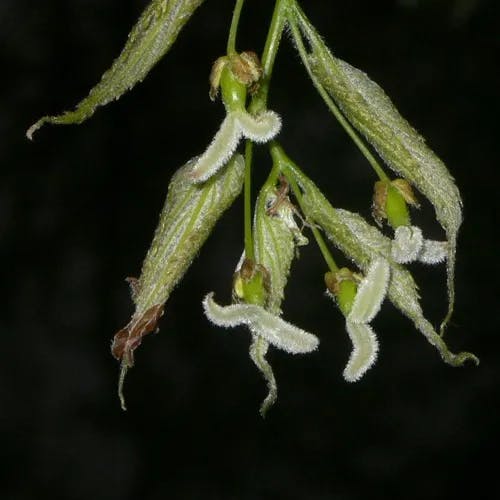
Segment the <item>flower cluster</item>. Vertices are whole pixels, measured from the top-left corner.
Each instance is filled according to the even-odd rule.
[[[468,360],[479,361],[471,352],[451,353],[442,337],[453,310],[455,256],[458,232],[462,219],[460,194],[450,173],[419,134],[403,119],[383,90],[361,71],[334,56],[295,0],[278,0],[261,62],[255,52],[235,52],[234,39],[243,0],[237,0],[230,32],[227,54],[215,61],[210,78],[210,96],[213,101],[220,93],[226,115],[208,148],[177,171],[169,184],[165,206],[139,278],[129,278],[135,310],[130,321],[113,339],[112,353],[121,363],[119,394],[124,409],[123,384],[125,374],[134,363],[134,354],[146,334],[156,331],[166,303],[220,217],[243,190],[245,199],[245,237],[243,253],[234,273],[231,305],[219,305],[210,291],[202,301],[205,316],[217,326],[227,328],[246,325],[251,336],[250,357],[267,381],[268,393],[260,409],[263,415],[277,398],[277,383],[266,356],[270,346],[295,354],[310,353],[319,347],[318,337],[284,320],[282,308],[288,276],[299,248],[313,238],[324,257],[326,291],[342,314],[353,349],[343,372],[346,381],[357,382],[375,362],[378,351],[377,337],[370,324],[386,299],[392,302],[436,348],[444,361],[456,367]],[[277,139],[283,124],[279,115],[266,107],[272,69],[281,35],[287,26],[303,64],[325,104],[367,158],[378,178],[374,185],[372,208],[374,225],[357,214],[333,207],[318,187],[287,154]],[[78,123],[91,116],[97,107],[115,99],[138,82],[169,49],[183,26],[203,0],[153,0],[136,25],[121,55],[99,83],[73,112],[42,118],[28,130],[29,138],[44,123]],[[420,305],[418,291],[409,266],[419,262],[426,264],[445,264],[447,272],[448,306],[439,334],[425,316]],[[411,219],[411,207],[418,207],[416,191],[432,204],[445,236],[443,241],[429,241]],[[270,153],[270,174],[257,196],[252,217],[250,193],[253,144],[267,145]],[[332,251],[346,257],[352,267],[338,267]],[[380,160],[395,173],[391,178]],[[244,157],[237,151],[244,140]]]

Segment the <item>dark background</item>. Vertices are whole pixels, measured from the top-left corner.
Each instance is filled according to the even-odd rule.
[[[293,358],[275,350],[269,355],[280,387],[279,401],[264,421],[257,412],[266,386],[248,357],[248,333],[215,329],[204,319],[199,301],[206,292],[214,290],[222,303],[229,300],[231,275],[242,248],[241,199],[229,210],[167,305],[159,335],[145,339],[125,386],[129,410],[121,412],[116,395],[118,365],[109,354],[110,337],[127,322],[133,309],[124,277],[139,273],[173,171],[207,146],[223,115],[222,105],[208,100],[207,77],[212,61],[224,52],[233,1],[208,0],[181,34],[174,48],[139,87],[79,127],[44,127],[31,143],[24,138],[25,129],[41,115],[69,109],[85,95],[118,53],[132,24],[146,2],[137,0],[0,0],[0,54],[2,69],[0,103],[0,215],[2,294],[0,369],[0,497],[4,499],[275,499],[351,499],[370,498],[445,499],[468,493],[474,498],[493,498],[497,489],[498,403],[497,209],[498,59],[498,2],[493,0],[403,1],[304,1],[302,6],[339,56],[365,71],[382,86],[449,167],[462,191],[466,215],[459,241],[456,310],[447,338],[452,350],[471,350],[481,357],[481,367],[450,368],[409,322],[387,303],[374,323],[382,345],[378,362],[358,384],[347,384],[341,375],[351,349],[341,316],[323,292],[324,265],[313,243],[303,251],[289,282],[285,316],[321,337],[321,350],[311,355]],[[374,177],[369,166],[321,103],[289,42],[285,39],[276,67],[269,105],[285,118],[281,140],[288,153],[325,189],[334,205],[368,214]],[[241,26],[240,48],[261,50],[273,1],[248,0]],[[427,315],[437,325],[446,307],[443,269],[414,267]],[[433,238],[442,236],[432,217],[432,207],[426,204],[416,219]],[[263,179],[269,165],[265,152],[257,156],[257,178]]]

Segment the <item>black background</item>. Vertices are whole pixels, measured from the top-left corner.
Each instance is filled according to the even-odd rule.
[[[118,366],[108,353],[111,336],[128,321],[132,307],[124,277],[138,274],[173,171],[207,146],[223,115],[222,105],[208,101],[207,77],[212,61],[224,52],[232,0],[209,0],[201,7],[172,50],[141,85],[79,127],[44,127],[31,143],[24,138],[25,129],[41,115],[71,108],[90,89],[118,53],[145,1],[92,0],[0,1],[0,54],[2,65],[0,104],[0,223],[2,278],[0,373],[0,498],[10,499],[275,499],[352,499],[369,498],[446,499],[470,492],[473,498],[495,497],[498,435],[498,326],[496,244],[498,73],[498,2],[493,0],[405,1],[303,1],[304,8],[337,55],[364,70],[387,91],[402,112],[446,162],[463,193],[465,219],[459,240],[456,312],[447,335],[451,350],[471,350],[481,357],[481,367],[451,368],[396,309],[387,303],[373,324],[382,345],[377,363],[358,384],[348,384],[340,377],[351,348],[339,313],[323,293],[324,265],[313,243],[303,251],[289,282],[284,316],[321,337],[320,351],[296,358],[274,350],[270,356],[279,384],[279,401],[264,421],[257,412],[266,388],[247,355],[249,338],[246,331],[220,331],[204,319],[199,301],[205,293],[213,289],[222,303],[229,300],[231,276],[242,249],[241,198],[227,213],[167,305],[159,336],[145,338],[126,384],[129,411],[121,412],[116,395]],[[322,104],[289,42],[285,39],[275,70],[269,105],[284,117],[281,140],[287,151],[327,193],[333,204],[368,215],[374,177],[369,166]],[[248,0],[241,26],[240,49],[261,50],[273,1]],[[435,325],[443,314],[446,302],[443,269],[415,267],[424,309]],[[425,204],[416,219],[433,238],[442,236],[432,217],[432,207]],[[256,158],[256,177],[262,181],[269,166],[265,149]]]

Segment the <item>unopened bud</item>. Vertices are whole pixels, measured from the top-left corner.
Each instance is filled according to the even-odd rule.
[[[411,224],[407,201],[415,205],[415,200],[409,184],[402,179],[398,179],[392,182],[386,181],[376,181],[374,188],[374,193],[372,210],[373,216],[377,223],[381,225],[383,220],[387,220],[391,227],[395,229],[400,226],[406,226]]]
[[[268,273],[264,266],[255,263],[253,260],[245,258],[239,270],[235,273],[233,283],[233,293],[236,300],[251,304],[264,306],[267,300],[268,280]]]
[[[234,109],[234,104],[245,104],[246,95],[247,89],[253,94],[258,88],[258,84],[262,76],[263,72],[261,64],[257,54],[251,51],[247,51],[240,54],[235,54],[218,58],[213,65],[209,78],[210,84],[210,90],[209,94],[212,101],[215,99],[221,86],[224,102],[230,109]]]
[[[326,272],[324,279],[328,290],[335,298],[340,309],[345,316],[347,316],[351,310],[357,292],[358,284],[357,284],[359,276],[357,275],[347,268],[342,268],[336,272]]]

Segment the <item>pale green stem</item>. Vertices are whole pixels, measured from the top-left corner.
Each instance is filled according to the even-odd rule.
[[[244,240],[245,254],[246,258],[253,260],[255,259],[252,231],[252,219],[251,186],[251,179],[253,151],[253,142],[250,140],[246,140],[245,147],[245,167],[244,190]]]
[[[256,113],[266,108],[267,100],[272,72],[280,43],[282,34],[286,21],[286,12],[289,6],[289,0],[276,0],[272,18],[265,44],[261,60],[263,71],[263,77],[258,92],[253,98],[249,108],[250,112]]]
[[[239,22],[243,5],[245,0],[237,0],[234,8],[233,13],[227,44],[227,51],[228,55],[235,54],[236,52],[236,39]]]
[[[299,29],[296,24],[295,20],[291,19],[290,24],[299,53],[308,73],[314,84],[317,90],[337,120],[347,133],[370,164],[380,180],[387,181],[389,178],[378,161],[361,139],[324,88],[315,76],[310,66],[307,52],[302,41],[302,37]]]
[[[264,110],[266,106],[270,80],[280,41],[286,18],[285,11],[288,6],[288,0],[277,0],[275,4],[274,11],[265,44],[261,60],[263,68],[263,79],[258,93],[253,98],[248,109],[253,113]],[[251,175],[253,151],[253,143],[247,139],[245,147],[245,173],[244,196],[244,231],[245,253],[247,258],[251,259],[255,259],[252,231]],[[228,54],[231,48],[234,50],[238,19],[235,20],[240,14],[243,1],[238,1],[235,7],[228,45]]]
[[[274,162],[284,174],[290,184],[291,188],[300,208],[304,212],[303,208],[302,193],[293,173],[292,168],[300,173],[301,170],[286,154],[282,148],[277,142],[273,141],[270,146],[270,151]],[[330,271],[337,272],[339,269],[333,258],[323,237],[317,227],[312,223],[310,227],[317,244]]]

